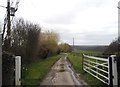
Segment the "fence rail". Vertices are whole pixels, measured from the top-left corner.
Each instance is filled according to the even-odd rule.
[[[116,68],[116,64],[114,59],[115,55],[113,55],[110,57],[106,58],[102,58],[90,56],[83,54],[82,65],[83,70],[90,74],[102,82],[108,85],[117,85],[117,76],[113,74],[118,74],[115,72],[117,72]]]

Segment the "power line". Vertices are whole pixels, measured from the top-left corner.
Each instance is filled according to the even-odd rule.
[[[7,8],[4,6],[0,5],[0,7]]]

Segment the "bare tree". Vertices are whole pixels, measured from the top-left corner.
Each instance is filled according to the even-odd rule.
[[[13,51],[12,49],[13,53],[15,53],[17,55],[22,55],[22,56],[26,62],[30,63],[34,60],[35,60],[34,56],[35,58],[37,54],[37,49],[40,35],[41,27],[40,29],[39,25],[33,24],[29,22],[26,22],[22,19],[18,19],[13,27],[12,36],[12,47]]]

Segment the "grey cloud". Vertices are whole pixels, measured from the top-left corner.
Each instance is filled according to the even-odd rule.
[[[74,8],[70,9],[71,10],[63,14],[55,15],[55,17],[53,13],[53,17],[45,19],[44,22],[51,24],[71,24],[73,19],[74,19],[77,13],[87,9],[90,7],[99,7],[103,5],[104,3],[105,5],[105,1],[103,0],[93,0],[87,1],[89,0],[84,0],[78,3],[74,6],[72,7]]]
[[[75,18],[75,12],[69,12],[61,15],[60,14],[57,16],[56,16],[49,18],[45,19],[44,22],[51,24],[71,24],[73,19]]]
[[[89,40],[98,41],[105,41],[105,40],[109,41],[115,38],[115,36],[118,36],[115,34],[107,34],[105,31],[104,34],[101,35],[99,32],[95,34],[90,34],[86,35],[84,39],[88,40],[89,42]]]
[[[102,31],[103,34],[100,33],[102,32],[92,32],[94,33],[88,32],[90,33],[71,33],[61,34],[61,39],[65,38],[63,39],[72,45],[72,40],[74,36],[75,40],[75,44],[80,45],[80,44],[95,45],[106,45],[107,43],[107,45],[111,44],[109,43],[113,41],[112,40],[116,38],[117,35],[115,34],[108,34],[105,32],[103,33]],[[84,35],[84,37],[80,37],[80,35]]]
[[[87,6],[88,7],[99,7],[106,4],[107,6],[108,0],[83,0],[83,4]]]
[[[119,22],[115,21],[110,24],[101,28],[104,30],[107,29],[117,29],[118,27],[118,23]]]

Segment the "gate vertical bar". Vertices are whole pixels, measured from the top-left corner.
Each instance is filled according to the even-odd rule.
[[[20,82],[21,78],[21,56],[16,56],[15,59],[15,85],[21,85],[21,80]]]
[[[83,71],[84,61],[84,54],[82,54],[82,69]]]

